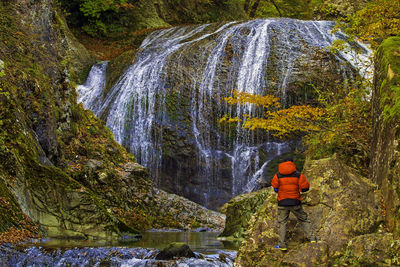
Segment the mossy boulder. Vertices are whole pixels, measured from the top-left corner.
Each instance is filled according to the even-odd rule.
[[[245,235],[249,225],[250,220],[254,213],[257,211],[267,198],[269,198],[272,193],[270,188],[266,188],[255,192],[244,194],[237,196],[224,205],[221,209],[226,215],[226,222],[224,230],[219,236],[222,239],[242,239]]]
[[[375,60],[375,71],[374,88],[372,97],[373,113],[373,140],[371,148],[370,178],[379,185],[383,192],[386,213],[385,220],[388,227],[396,236],[400,236],[400,159],[400,148],[399,144],[400,136],[399,118],[400,110],[400,37],[391,37],[384,41],[378,49]]]
[[[289,218],[288,227],[288,236],[289,252],[284,254],[272,247],[278,243],[277,226],[277,206],[275,196],[271,195],[251,218],[248,233],[239,251],[236,263],[242,266],[277,266],[281,264],[288,264],[292,266],[307,266],[319,264],[328,264],[331,259],[344,255],[348,242],[357,236],[375,232],[382,223],[381,195],[375,184],[359,175],[356,171],[346,166],[335,157],[314,161],[308,160],[305,164],[303,173],[311,183],[310,191],[304,196],[303,207],[308,214],[319,242],[315,243],[304,243],[305,237],[299,229],[296,218]]]

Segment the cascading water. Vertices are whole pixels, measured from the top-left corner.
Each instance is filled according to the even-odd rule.
[[[106,63],[94,66],[86,83],[78,88],[79,100],[99,117],[106,118],[107,126],[113,131],[115,138],[137,157],[139,162],[149,168],[152,177],[156,184],[170,191],[183,195],[208,207],[215,208],[239,193],[254,190],[257,179],[265,176],[268,163],[276,156],[294,149],[289,143],[272,142],[265,132],[244,130],[240,125],[219,125],[218,121],[225,113],[234,116],[245,114],[260,116],[262,111],[251,105],[229,106],[221,100],[230,95],[233,90],[258,94],[273,93],[280,96],[284,106],[302,99],[295,92],[323,77],[336,84],[356,75],[357,59],[344,53],[333,54],[327,49],[334,41],[344,37],[339,34],[330,34],[335,23],[326,21],[301,21],[289,19],[261,19],[242,23],[232,22],[220,25],[214,24],[178,27],[153,32],[144,40],[134,61],[108,93],[104,92],[104,84]]]

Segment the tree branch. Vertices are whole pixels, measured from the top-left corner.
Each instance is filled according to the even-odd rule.
[[[279,8],[276,4],[274,0],[269,0],[269,2],[273,4],[277,11],[278,11],[279,17],[282,17],[282,14]]]

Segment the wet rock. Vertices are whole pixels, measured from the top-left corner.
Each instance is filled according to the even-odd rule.
[[[88,168],[93,170],[94,171],[98,170],[99,169],[103,166],[103,162],[102,161],[93,159],[89,159],[86,165],[87,165]]]
[[[195,257],[195,255],[188,245],[184,243],[176,242],[172,242],[169,246],[165,248],[160,252],[159,252],[155,258],[157,260],[170,260],[170,259],[182,257],[189,258]]]
[[[166,266],[203,266],[212,267],[216,266],[225,267],[233,266],[233,261],[237,252],[227,251],[221,251],[217,254],[206,255],[195,253],[197,258],[185,258],[181,257],[177,259],[165,260],[156,260],[155,258],[159,251],[154,249],[138,248],[102,247],[89,248],[55,249],[49,248],[45,249],[36,247],[32,247],[18,250],[11,247],[0,246],[0,264],[7,266]]]

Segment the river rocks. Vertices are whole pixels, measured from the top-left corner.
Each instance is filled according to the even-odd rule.
[[[155,258],[157,260],[169,260],[174,258],[183,257],[188,258],[195,257],[195,255],[188,245],[184,243],[177,242],[173,242],[161,251],[159,252]]]
[[[381,46],[379,47],[375,61],[375,74],[374,87],[372,99],[373,107],[373,141],[371,151],[370,178],[376,182],[383,191],[386,216],[385,217],[386,223],[390,229],[396,236],[400,236],[399,210],[400,206],[400,155],[399,142],[400,138],[399,123],[399,110],[400,102],[398,89],[400,85],[400,37],[391,37],[383,42]]]
[[[315,244],[307,243],[300,243],[306,239],[296,226],[297,222],[295,218],[289,218],[288,233],[289,253],[283,254],[272,247],[277,244],[276,200],[273,194],[269,197],[251,219],[247,235],[239,251],[237,262],[240,266],[264,266],[284,264],[289,264],[295,266],[309,266],[300,259],[307,259],[308,264],[327,264],[330,259],[344,254],[348,243],[354,237],[376,231],[383,220],[381,205],[381,195],[376,185],[361,176],[335,158],[330,158],[314,161],[307,161],[303,172],[311,184],[310,191],[304,197],[303,206],[310,218],[319,241]]]
[[[168,260],[159,260],[155,259],[156,255],[161,252],[155,249],[139,248],[102,247],[66,248],[60,249],[33,247],[23,249],[15,248],[4,245],[0,247],[0,264],[3,266],[93,266],[157,266],[168,267],[193,266],[228,267],[233,266],[233,262],[237,252],[229,251],[216,251],[215,254],[202,254],[196,253],[198,258],[180,258]]]

